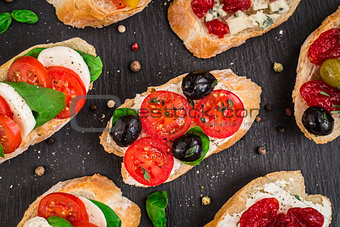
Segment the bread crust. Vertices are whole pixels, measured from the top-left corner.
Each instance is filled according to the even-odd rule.
[[[27,136],[23,138],[22,142],[17,150],[9,154],[5,154],[5,158],[0,158],[0,164],[12,158],[13,158],[27,150],[29,146],[33,145],[42,141],[48,138],[63,127],[66,124],[70,121],[70,118],[66,119],[53,119],[41,126],[35,129]],[[57,46],[65,46],[96,56],[95,48],[84,40],[80,38],[73,38],[62,42],[46,44],[37,45],[30,48],[22,52],[16,56],[11,59],[0,67],[0,81],[6,80],[9,67],[16,58],[25,54],[31,50],[35,48],[47,48]]]
[[[246,185],[233,195],[223,206],[216,214],[214,220],[205,225],[205,227],[213,227],[217,226],[223,219],[227,214],[231,215],[239,213],[246,209],[246,201],[255,190],[260,187],[268,183],[274,182],[278,180],[288,180],[292,178],[294,179],[294,184],[289,185],[284,189],[289,192],[293,195],[297,195],[304,200],[316,202],[321,202],[324,198],[331,204],[330,200],[326,197],[321,195],[307,195],[305,191],[305,187],[304,178],[300,171],[282,171],[278,172],[274,172],[266,175],[262,177],[259,177],[253,180]],[[331,215],[329,218],[331,223]]]
[[[236,92],[243,102],[245,109],[249,111],[249,110],[259,110],[260,106],[260,97],[262,90],[259,86],[250,80],[245,77],[241,77],[236,75],[229,69],[223,70],[216,70],[209,72],[214,75],[219,82],[223,84],[224,87],[231,91]],[[219,145],[216,150],[215,150],[205,157],[206,158],[213,154],[217,153],[230,147],[231,146],[244,136],[251,126],[257,115],[259,111],[257,111],[256,114],[252,113],[252,115],[248,114],[244,119],[245,128],[241,128],[235,133],[231,139],[224,143]],[[100,137],[100,142],[103,146],[105,151],[109,153],[113,153],[118,156],[123,157],[124,153],[123,149],[116,144],[110,137],[109,133],[110,121],[109,121],[106,128]],[[188,74],[184,74],[175,78],[160,86],[154,87],[149,87],[146,92],[142,93],[141,96],[145,97],[157,89],[160,90],[171,84],[179,84],[183,81],[181,80]],[[166,182],[169,182],[175,179],[184,174],[188,171],[194,167],[187,165],[183,165],[173,173]],[[122,176],[125,183],[127,183],[129,178],[131,177],[126,170],[122,163]],[[118,108],[124,107],[131,108],[134,104],[134,99],[127,99],[123,105]],[[148,187],[144,185],[136,185],[134,186]]]
[[[16,227],[22,227],[26,221],[38,215],[38,208],[40,200],[50,193],[57,192],[63,192],[72,194],[77,196],[81,196],[101,202],[111,207],[120,218],[122,222],[122,227],[131,227],[138,226],[140,222],[141,212],[140,208],[134,203],[123,196],[121,191],[111,180],[104,176],[97,174],[91,176],[87,176],[73,179],[61,182],[55,185],[42,195],[37,198],[29,207],[25,212],[24,216],[20,222]]]
[[[340,114],[333,115],[334,121],[334,127],[333,131],[330,135],[324,136],[316,136],[308,132],[304,126],[303,127],[302,118],[304,111],[309,107],[303,98],[300,93],[300,89],[303,84],[311,80],[320,79],[319,71],[320,67],[316,65],[312,64],[308,58],[308,51],[310,46],[320,35],[322,33],[332,28],[340,28],[340,6],[335,13],[329,16],[322,22],[321,26],[312,33],[311,33],[302,46],[300,52],[299,60],[297,70],[297,74],[295,86],[292,96],[295,107],[295,116],[297,124],[306,137],[312,140],[318,144],[324,144],[333,140],[337,138],[340,134]]]
[[[227,35],[223,38],[219,38],[216,36],[209,34],[207,29],[202,19],[198,18],[194,13],[191,7],[191,0],[175,0],[170,5],[168,12],[168,19],[172,29],[183,41],[186,48],[195,56],[199,58],[211,58],[233,47],[243,44],[247,39],[261,35],[278,26],[287,20],[294,12],[300,1],[301,0],[289,0],[289,11],[282,13],[280,18],[272,25],[268,29],[264,30],[260,28],[249,28],[234,35]]]
[[[46,0],[55,7],[57,16],[59,20],[63,22],[64,24],[79,28],[84,28],[90,26],[96,28],[100,28],[125,19],[143,10],[148,4],[152,0],[141,0],[136,8],[126,7],[122,9],[117,9],[110,0],[100,0],[103,5],[98,5],[99,0]]]

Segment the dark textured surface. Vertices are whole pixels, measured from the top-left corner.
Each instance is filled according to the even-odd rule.
[[[284,24],[262,36],[248,40],[246,44],[208,60],[200,60],[190,54],[169,27],[166,16],[169,2],[164,0],[155,0],[141,13],[120,23],[127,27],[127,32],[123,34],[118,33],[117,28],[118,24],[101,29],[88,28],[84,30],[76,29],[64,25],[56,19],[53,7],[43,0],[17,0],[13,3],[0,2],[0,12],[24,8],[33,10],[39,14],[40,21],[34,25],[14,23],[9,30],[0,36],[0,63],[2,64],[20,52],[36,44],[61,41],[72,37],[79,36],[95,46],[104,63],[104,73],[96,83],[90,94],[108,94],[118,96],[122,101],[146,90],[148,85],[159,85],[182,73],[200,69],[208,70],[230,68],[240,75],[246,75],[263,87],[262,104],[270,103],[274,106],[272,112],[261,111],[262,121],[254,124],[245,137],[226,151],[210,157],[185,175],[170,183],[152,189],[141,189],[126,185],[122,181],[120,174],[121,158],[106,153],[99,144],[99,133],[83,133],[75,131],[68,125],[53,136],[56,142],[52,146],[43,141],[16,158],[6,162],[0,166],[0,226],[14,226],[18,223],[31,202],[59,181],[71,178],[100,173],[109,177],[122,189],[124,195],[139,205],[142,210],[141,226],[151,226],[146,213],[144,204],[147,195],[154,190],[166,190],[169,195],[169,206],[166,211],[169,226],[202,226],[211,220],[222,205],[239,189],[251,180],[270,172],[281,170],[301,170],[306,180],[307,193],[319,193],[328,196],[333,204],[333,226],[340,226],[340,215],[338,211],[340,204],[340,147],[340,138],[325,145],[317,145],[307,139],[298,128],[293,117],[285,116],[284,111],[287,106],[292,106],[291,95],[295,81],[297,61],[300,47],[308,35],[319,26],[322,20],[337,9],[338,0],[302,0],[294,15]],[[86,105],[76,118],[80,126],[104,127],[113,112],[105,106],[108,100],[88,100]],[[140,60],[143,69],[138,73],[129,72],[129,63],[134,60]],[[272,71],[272,61],[283,62],[284,72],[277,74]],[[41,177],[34,176],[34,168],[39,165],[46,166],[46,174]],[[201,195],[211,196],[212,204],[208,206],[201,206]],[[266,146],[267,156],[258,156],[255,151],[257,146]],[[138,42],[141,48],[135,53],[129,49],[134,42]],[[276,128],[279,124],[286,128],[285,133],[277,133]],[[89,106],[95,104],[99,108],[95,111],[90,111]]]

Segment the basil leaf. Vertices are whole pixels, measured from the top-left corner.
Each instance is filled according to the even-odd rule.
[[[11,14],[12,18],[18,22],[23,23],[32,24],[37,23],[39,19],[37,15],[32,11],[28,10],[13,10]]]
[[[298,195],[294,195],[294,196],[297,200],[301,201],[301,199]]]
[[[98,79],[99,76],[101,75],[103,67],[103,64],[100,57],[98,56],[96,57],[92,55],[76,50],[82,57],[88,66],[89,67],[90,75],[90,81],[92,82]]]
[[[0,156],[1,158],[5,158],[4,150],[2,145],[0,142]]]
[[[152,193],[147,197],[146,204],[146,209],[149,217],[155,227],[165,227],[166,225],[165,209],[168,205],[168,201],[167,192],[165,191],[157,191]]]
[[[203,151],[202,155],[198,160],[191,162],[186,162],[182,161],[182,163],[193,166],[199,165],[200,163],[204,158],[208,152],[209,150],[210,144],[210,140],[209,138],[203,131],[199,126],[192,128],[185,133],[188,134],[199,136],[201,138],[203,146]]]
[[[149,181],[150,179],[150,175],[147,170],[143,168],[143,176],[145,180]]]
[[[218,84],[218,80],[216,79],[215,79],[212,84],[212,87],[214,87]]]
[[[119,108],[115,110],[113,114],[112,120],[112,124],[113,126],[115,122],[122,117],[128,115],[138,115],[136,111],[128,108]]]
[[[47,217],[47,222],[53,227],[73,227],[73,225],[68,221],[67,220],[57,216],[52,216],[48,218]]]
[[[29,52],[22,56],[30,56],[36,58],[38,58],[38,56],[42,50],[43,52],[43,50],[47,48],[36,48],[29,51]]]
[[[65,94],[61,92],[57,91],[53,89],[40,87],[35,85],[31,85],[24,82],[17,82],[19,83],[11,82],[3,82],[13,87],[18,93],[26,102],[32,111],[36,121],[35,127],[39,127],[52,119],[60,113],[64,109],[65,105]]]
[[[0,13],[0,34],[4,33],[10,26],[12,22],[12,19],[10,14],[8,13]]]
[[[121,220],[115,212],[108,206],[100,202],[93,200],[89,200],[93,203],[102,211],[105,217],[107,223],[107,227],[121,227],[122,223]]]

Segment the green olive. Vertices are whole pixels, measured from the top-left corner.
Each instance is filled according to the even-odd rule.
[[[324,61],[320,69],[321,78],[328,84],[334,87],[340,87],[340,60],[338,59],[328,59]]]

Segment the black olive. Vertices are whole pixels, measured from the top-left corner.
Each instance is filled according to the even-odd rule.
[[[138,138],[142,128],[141,121],[138,115],[127,115],[122,117],[117,120],[116,121],[111,129],[110,133],[113,139],[119,146],[124,147],[130,145]]]
[[[182,90],[184,94],[188,99],[192,100],[196,100],[201,99],[205,97],[211,93],[216,85],[217,81],[215,77],[210,73],[205,71],[196,71],[190,73],[186,76],[183,78],[182,85]]]
[[[333,130],[334,124],[334,120],[330,113],[325,109],[321,107],[315,106],[314,106],[307,108],[302,117],[302,122],[305,128],[311,133],[316,135],[323,136],[331,134]]]
[[[174,140],[172,148],[172,153],[174,157],[182,161],[191,162],[197,160],[202,156],[203,150],[203,146],[202,141],[200,137],[195,135],[186,134]]]

